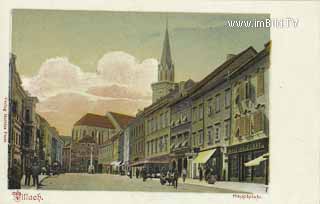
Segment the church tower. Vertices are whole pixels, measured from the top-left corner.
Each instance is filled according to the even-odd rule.
[[[168,23],[167,21],[165,33],[162,50],[162,53],[158,67],[158,82],[152,84],[152,92],[153,92],[152,100],[153,104],[155,102],[162,97],[166,95],[175,87],[174,78],[174,66],[171,54],[169,35],[168,28]]]

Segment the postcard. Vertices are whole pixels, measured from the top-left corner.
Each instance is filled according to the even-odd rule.
[[[276,101],[272,96],[273,58],[271,58],[275,44],[270,29],[295,30],[302,23],[297,17],[273,18],[272,12],[256,12],[252,10],[245,12],[183,11],[126,10],[26,8],[11,8],[10,13],[10,48],[7,67],[3,68],[8,74],[8,93],[3,100],[4,123],[2,147],[6,149],[2,179],[7,198],[5,203],[62,203],[101,202],[98,197],[103,197],[103,202],[113,202],[120,197],[129,202],[140,196],[140,202],[196,202],[195,194],[206,202],[211,198],[226,202],[269,202],[272,196],[273,176],[279,167],[271,161],[280,153],[271,149],[271,139],[280,136],[272,131],[272,108]]]

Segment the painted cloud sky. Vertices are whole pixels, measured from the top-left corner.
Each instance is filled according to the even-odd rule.
[[[74,122],[87,112],[102,114],[110,110],[134,115],[138,109],[141,109],[151,103],[151,95],[150,84],[156,81],[157,75],[157,65],[158,63],[156,59],[146,59],[140,62],[133,56],[127,53],[120,51],[107,53],[98,61],[96,72],[85,72],[79,67],[73,64],[65,57],[57,57],[46,60],[41,66],[37,74],[31,77],[22,76],[23,86],[30,94],[39,98],[40,102],[37,106],[37,111],[51,122],[55,126],[59,127],[60,134],[68,134]]]
[[[151,89],[150,84],[156,80],[157,66],[161,53],[166,21],[168,18],[168,23],[171,47],[175,68],[176,81],[192,79],[198,81],[211,72],[226,59],[226,55],[232,53],[238,53],[250,46],[258,50],[262,49],[264,44],[270,40],[270,32],[269,28],[243,29],[225,27],[227,20],[264,19],[270,16],[265,14],[222,14],[135,12],[75,11],[36,10],[12,10],[12,51],[17,57],[17,68],[22,78],[24,87],[33,95],[40,99],[37,109],[38,113],[44,117],[64,135],[70,135],[73,124],[85,113],[90,112],[104,115],[108,110],[131,115],[135,114],[138,109],[142,109],[151,103]]]

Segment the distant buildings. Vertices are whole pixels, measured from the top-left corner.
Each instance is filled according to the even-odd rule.
[[[94,159],[93,163],[97,172],[104,172],[119,171],[120,165],[123,159],[123,152],[124,136],[122,133],[123,128],[127,126],[134,117],[112,112],[108,112],[105,116],[88,113],[75,123],[72,132],[72,142],[70,146],[70,166],[66,168],[73,172],[86,172],[88,168],[89,163],[84,161],[80,162],[81,159],[85,158],[89,158],[90,154],[94,151]],[[67,155],[68,149],[65,149],[65,154]],[[91,151],[91,145],[94,149]]]
[[[22,88],[22,83],[16,68],[16,56],[11,53],[9,66],[10,72],[9,104],[10,111],[9,116],[8,160],[8,164],[9,170],[12,166],[13,160],[16,160],[21,167],[22,173],[24,173],[26,167],[30,166],[35,159],[39,161],[41,165],[51,164],[52,160],[56,160],[62,163],[62,153],[63,143],[61,139],[59,138],[58,133],[45,119],[36,113],[36,104],[38,103],[38,99],[32,96]]]

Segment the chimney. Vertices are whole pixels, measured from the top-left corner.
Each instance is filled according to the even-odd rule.
[[[228,60],[236,56],[235,54],[227,54],[226,59],[227,60]]]

